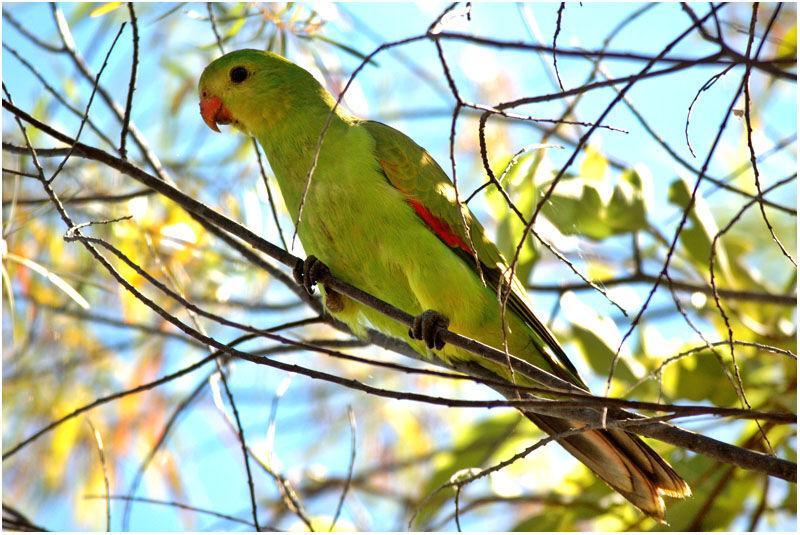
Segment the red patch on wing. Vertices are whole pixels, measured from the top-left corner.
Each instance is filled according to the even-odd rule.
[[[461,237],[454,233],[446,222],[434,215],[418,201],[407,199],[408,204],[412,206],[416,213],[425,221],[438,237],[451,247],[458,247],[464,250],[470,254],[474,254]]]
[[[451,247],[458,247],[469,253],[470,255],[475,254],[460,236],[453,232],[448,223],[442,219],[434,215],[420,202],[412,199],[406,199],[406,201],[414,210],[428,225],[438,237]],[[401,165],[378,159],[379,163],[384,172],[388,177],[399,172],[400,166]],[[408,196],[408,192],[399,187],[389,179],[390,183],[396,188],[404,194]]]

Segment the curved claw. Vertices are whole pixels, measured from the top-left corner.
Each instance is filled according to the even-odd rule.
[[[303,274],[303,270],[305,261],[302,259],[298,259],[292,271],[293,277],[296,283],[300,286],[305,287]]]
[[[414,339],[422,340],[429,349],[441,350],[445,344],[441,337],[441,331],[446,330],[449,325],[449,319],[434,310],[429,309],[414,318],[413,325],[409,332],[409,336]]]
[[[313,287],[319,281],[330,275],[330,270],[326,265],[313,255],[309,255],[305,260],[298,260],[293,269],[293,276],[296,282],[305,288],[309,295],[313,295],[314,291]]]

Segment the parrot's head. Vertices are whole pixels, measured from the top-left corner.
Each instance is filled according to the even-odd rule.
[[[319,104],[330,105],[331,96],[307,71],[276,54],[252,49],[243,49],[226,54],[209,64],[201,75],[198,87],[200,99],[200,111],[204,121],[211,129],[219,132],[218,124],[230,124],[250,136],[268,130],[279,121],[292,113],[295,106]]]

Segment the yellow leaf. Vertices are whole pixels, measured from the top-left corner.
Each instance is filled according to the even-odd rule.
[[[599,261],[590,261],[588,267],[587,275],[589,279],[595,281],[610,278],[615,274],[614,267],[606,263]]]
[[[580,171],[580,176],[585,179],[597,180],[599,181],[604,178],[608,165],[607,159],[601,155],[597,147],[593,145],[589,145],[586,149],[584,159]]]
[[[65,470],[69,465],[66,460],[74,447],[78,438],[79,432],[79,421],[76,417],[62,423],[53,431],[51,441],[51,446],[47,462],[42,466],[47,488],[55,488],[64,482],[62,481]],[[64,406],[60,405],[55,407],[53,413],[55,417],[60,417],[65,413]]]
[[[781,40],[778,47],[778,56],[789,56],[796,55],[797,51],[797,23],[793,27],[788,30]]]
[[[108,2],[95,9],[91,12],[89,16],[93,18],[101,16],[106,14],[120,7],[124,3],[120,2]]]

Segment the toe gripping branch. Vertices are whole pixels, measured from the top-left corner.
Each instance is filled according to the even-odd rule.
[[[440,313],[434,310],[429,309],[414,318],[412,327],[409,331],[409,336],[415,339],[422,340],[429,349],[434,349],[441,350],[445,344],[441,337],[441,332],[449,327],[449,320]]]
[[[313,295],[314,291],[314,287],[318,282],[322,282],[325,292],[325,305],[328,310],[335,313],[341,311],[344,306],[343,299],[341,295],[325,285],[325,280],[332,275],[327,265],[313,255],[309,255],[305,260],[299,259],[293,269],[293,276],[296,283],[304,288],[309,295]]]
[[[322,281],[330,275],[330,270],[326,265],[313,255],[309,255],[306,259],[299,259],[293,269],[293,276],[298,285],[302,286],[309,295],[314,295],[314,287],[318,281]]]
[[[324,284],[326,280],[331,274],[329,267],[313,255],[309,255],[306,259],[297,261],[293,269],[293,276],[298,285],[302,286],[310,296],[314,294],[314,285],[321,281],[325,290],[325,306],[329,311],[334,313],[342,311],[344,307],[344,297]],[[429,309],[414,317],[412,326],[408,332],[411,338],[423,341],[429,349],[441,350],[445,344],[441,337],[441,332],[448,329],[449,320],[439,312]]]

